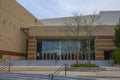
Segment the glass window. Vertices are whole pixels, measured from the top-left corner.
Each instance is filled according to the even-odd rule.
[[[63,53],[72,52],[76,52],[76,50],[79,51],[80,49],[80,41],[51,41],[43,40],[42,43],[42,53],[59,53],[59,54]]]

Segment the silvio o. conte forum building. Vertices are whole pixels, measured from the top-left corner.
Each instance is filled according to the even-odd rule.
[[[76,54],[76,52],[74,36],[70,35],[68,37],[66,33],[65,35],[65,25],[64,18],[40,19],[42,20],[40,20],[38,19],[30,13],[15,0],[0,0],[0,59],[6,59],[6,58],[10,60],[53,60],[57,59],[60,60],[74,60],[77,58],[80,60],[84,60],[88,59],[88,53],[86,52],[85,47],[86,43],[84,31],[79,33],[77,38],[79,38],[77,41],[77,48],[79,52],[79,54]],[[111,59],[111,52],[116,48],[113,43],[114,35],[114,29],[119,20],[120,16],[120,11],[101,11],[100,13],[95,16],[100,16],[100,20],[106,25],[102,25],[102,29],[93,34],[92,35],[91,46],[92,44],[92,50],[89,54],[90,54],[90,59],[93,60],[107,60]],[[89,15],[85,15],[81,17],[89,17]],[[71,17],[66,17],[66,19],[69,19]],[[94,26],[98,27],[95,25],[94,25]]]

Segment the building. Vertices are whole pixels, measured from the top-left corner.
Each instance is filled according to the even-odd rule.
[[[36,59],[36,55],[37,57],[37,59],[43,59],[47,60],[52,59],[52,60],[58,58],[58,59],[67,60],[74,60],[78,57],[80,59],[88,59],[88,55],[87,52],[85,52],[83,53],[80,49],[82,48],[80,48],[82,44],[83,43],[82,40],[79,40],[78,48],[79,46],[80,50],[79,48],[79,55],[76,55],[74,50],[76,49],[72,47],[73,45],[74,47],[74,37],[70,35],[69,38],[66,39],[65,28],[66,27],[65,23],[65,19],[69,19],[72,17],[64,17],[66,18],[62,18],[44,19],[40,21],[44,24],[43,26],[35,25],[31,25],[30,28],[30,40],[32,40],[35,42],[30,42],[31,45],[29,47],[28,59]],[[111,54],[115,47],[113,43],[114,35],[114,30],[115,26],[119,20],[120,15],[120,11],[101,11],[100,13],[95,16],[101,16],[100,19],[93,25],[95,26],[99,25],[99,21],[101,21],[103,22],[102,29],[101,29],[97,32],[93,34],[92,35],[93,39],[93,43],[94,49],[93,53],[90,54],[91,58],[91,59],[100,60],[106,60],[111,59]],[[83,32],[82,31],[79,35],[79,39],[81,37],[85,37],[85,33]],[[67,48],[70,44],[72,45],[71,48]],[[84,17],[89,17],[89,15],[84,15],[86,16],[81,16]],[[72,50],[73,48],[73,52]],[[33,56],[34,54],[34,58]]]
[[[28,37],[27,36],[22,30],[22,28],[29,28],[29,25],[34,24],[34,25],[37,24],[42,25],[42,23],[35,17],[26,10],[19,4],[14,0],[0,0],[0,54],[2,55],[2,59],[8,58],[11,59],[25,59],[26,57],[27,47],[26,49],[27,45],[26,45]]]
[[[71,37],[66,39],[66,34],[64,34],[65,23],[64,22],[64,18],[59,18],[49,19],[39,20],[31,14],[26,10],[19,4],[14,0],[0,0],[0,49],[1,59],[5,59],[7,58],[11,60],[21,59],[36,60],[52,60],[56,59],[67,60],[72,60],[76,59],[75,49],[73,46],[75,46],[74,43],[75,41]],[[99,60],[110,59],[110,51],[115,49],[115,47],[112,41],[114,38],[114,28],[120,17],[120,11],[101,11],[98,15],[102,16],[101,17],[100,20],[103,20],[105,25],[104,26],[101,30],[92,35],[93,37],[94,51],[91,55],[92,57],[91,59]],[[81,53],[81,50],[79,54],[79,59],[83,59],[80,57],[85,56],[83,57],[85,60],[86,53]],[[78,46],[80,49],[82,41],[80,40],[78,40]],[[72,48],[66,48],[70,42],[72,46]],[[81,37],[85,36],[84,33],[80,33],[79,36]],[[98,23],[97,21],[96,24]]]
[[[54,53],[55,53],[60,56],[64,56],[66,58],[60,57],[60,59],[65,59],[67,60],[71,59],[69,60],[73,59],[72,60],[76,59],[74,50],[72,52],[68,53],[70,51],[69,48],[66,50],[66,54],[64,51],[64,48],[69,47],[68,45],[70,41],[70,45],[71,43],[73,47],[75,42],[74,43],[74,39],[73,41],[74,37],[70,36],[73,38],[67,38],[66,40],[66,35],[63,30],[64,26],[30,26],[30,33],[29,40],[30,40],[29,44],[30,44],[28,47],[28,59],[36,59],[37,54],[35,53],[39,53],[38,54],[40,58],[40,59],[44,59],[46,60],[51,59],[55,59],[56,58]],[[109,56],[106,51],[109,51],[115,49],[114,45],[112,41],[114,37],[113,32],[114,34],[114,27],[112,26],[105,26],[104,29],[103,29],[95,34],[93,37],[94,37],[94,43],[95,51],[95,55],[94,53],[95,58],[92,59],[103,60],[106,58],[104,56]],[[80,33],[82,34],[79,34],[80,37],[84,36],[84,34]],[[71,49],[76,49],[74,47]],[[105,59],[110,59],[108,57]],[[78,42],[81,43],[81,42],[82,41]],[[81,55],[82,54],[78,55],[81,56]],[[79,44],[78,46],[80,46]],[[53,57],[54,55],[54,58]]]

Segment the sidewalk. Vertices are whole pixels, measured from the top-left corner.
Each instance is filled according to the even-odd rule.
[[[80,77],[93,78],[97,78],[99,80],[120,80],[120,68],[118,67],[105,67],[107,71],[102,71],[88,72],[72,71],[67,71],[67,76],[76,77]],[[35,71],[31,71],[27,70],[29,71],[14,71],[18,73],[23,73],[36,74],[43,74],[47,75],[52,74],[55,72],[54,70],[50,71],[45,71],[47,70],[43,71],[45,70],[41,71],[37,70]],[[59,76],[64,76],[65,74],[64,70],[63,72],[62,70],[59,74]]]
[[[100,80],[120,80],[120,71],[105,71],[91,72],[81,72],[71,71],[67,71],[67,76],[77,77],[81,77],[92,78],[98,78]],[[19,71],[19,73],[24,73],[37,74],[43,74],[48,75],[54,73],[54,71]],[[64,76],[65,74],[63,70],[62,72],[60,72],[59,76],[60,74],[60,76]]]
[[[89,73],[90,72],[84,72],[84,75],[83,72],[80,72],[79,75],[81,77],[85,77],[98,78],[119,78],[119,80],[120,80],[120,71],[101,71],[97,72],[93,72]],[[80,75],[80,73],[81,73],[81,74]]]

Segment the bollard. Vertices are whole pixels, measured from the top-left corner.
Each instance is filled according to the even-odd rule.
[[[52,80],[53,80],[53,74],[49,74],[49,79]]]

